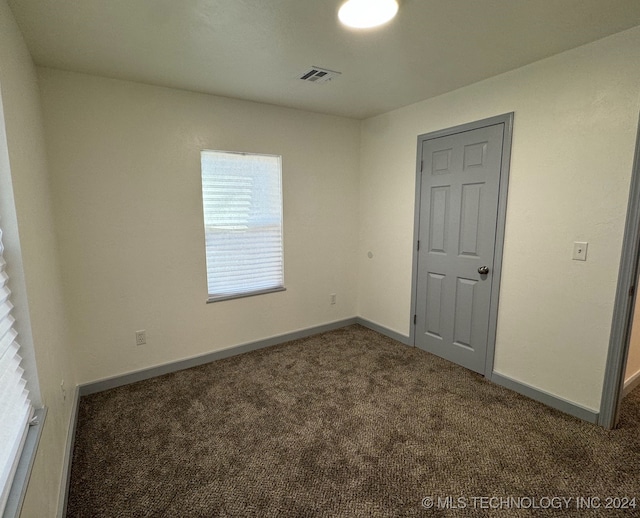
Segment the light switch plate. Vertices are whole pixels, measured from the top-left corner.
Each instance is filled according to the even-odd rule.
[[[573,253],[573,260],[586,261],[587,254],[588,244],[587,242],[574,242]]]

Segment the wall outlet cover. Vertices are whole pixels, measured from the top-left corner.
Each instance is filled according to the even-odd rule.
[[[573,255],[573,260],[586,261],[587,256],[588,242],[574,242]]]
[[[141,345],[146,344],[146,330],[139,330],[141,331],[136,331],[136,345]]]

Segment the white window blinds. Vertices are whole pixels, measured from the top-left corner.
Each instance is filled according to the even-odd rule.
[[[211,151],[201,151],[203,204],[209,301],[250,295],[284,289],[282,209],[281,157],[277,156]]]
[[[18,461],[25,439],[32,410],[27,391],[19,354],[20,347],[16,341],[17,333],[13,327],[14,319],[11,314],[12,306],[10,299],[10,291],[8,287],[8,276],[5,270],[6,263],[3,256],[2,233],[0,229],[0,492],[0,516],[4,510]]]

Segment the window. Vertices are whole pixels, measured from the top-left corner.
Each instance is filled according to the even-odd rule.
[[[283,253],[281,157],[276,156],[204,150],[201,154],[202,186],[208,290],[209,302],[284,290]]]
[[[28,425],[33,411],[28,395],[19,353],[20,347],[16,341],[17,334],[13,327],[14,320],[11,315],[12,305],[10,301],[10,291],[8,287],[8,276],[5,270],[5,262],[3,256],[2,233],[0,229],[0,516],[5,508],[14,476],[27,433]]]

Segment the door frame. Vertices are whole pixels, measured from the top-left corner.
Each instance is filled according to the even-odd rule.
[[[633,313],[639,287],[635,285],[638,278],[640,258],[640,119],[636,135],[635,152],[630,185],[627,211],[612,321],[599,415],[598,424],[608,429],[614,428],[617,422],[624,382],[624,376],[629,348],[631,328],[633,320]]]
[[[502,147],[502,155],[499,181],[498,208],[494,254],[494,261],[492,271],[487,349],[484,376],[490,378],[493,369],[497,324],[499,291],[501,278],[502,260],[505,232],[508,186],[513,128],[514,112],[500,115],[420,135],[417,138],[416,172],[412,269],[412,282],[409,344],[416,346],[416,328],[415,323],[417,299],[418,263],[418,242],[420,226],[421,188],[422,175],[421,166],[422,143],[427,140],[453,135],[499,124],[504,124]]]

